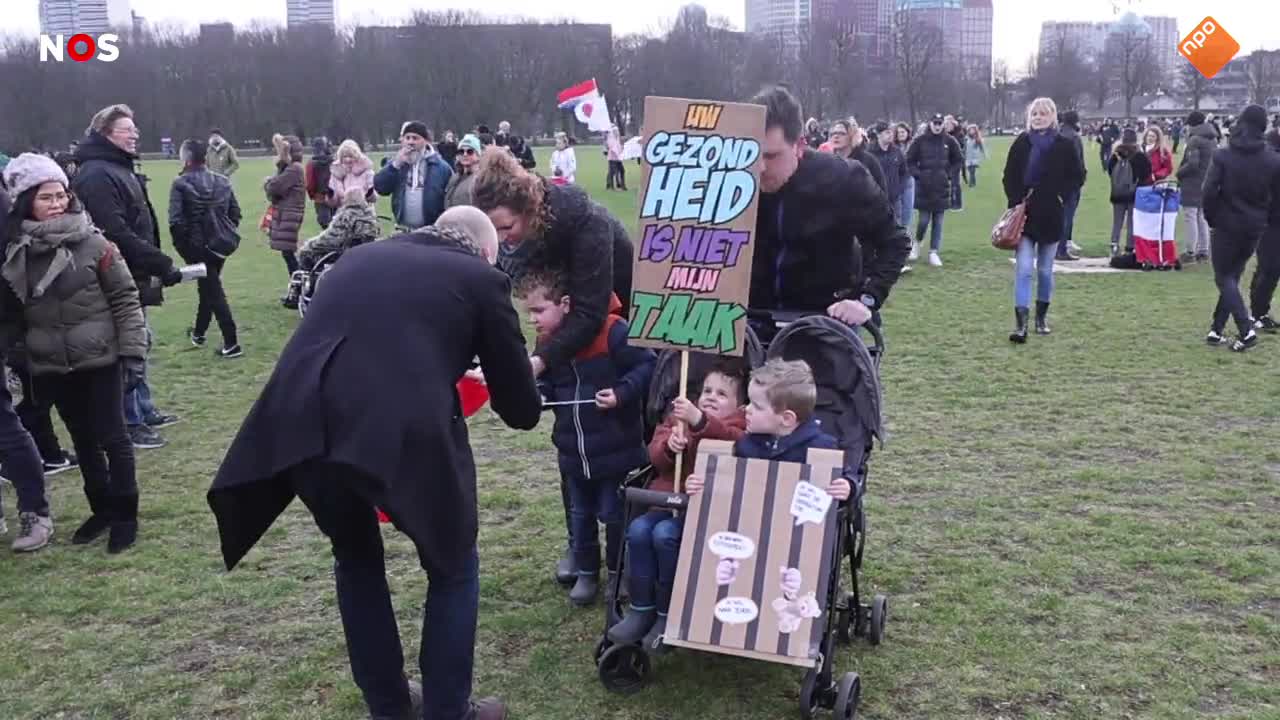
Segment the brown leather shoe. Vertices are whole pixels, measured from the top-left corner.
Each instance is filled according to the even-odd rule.
[[[505,704],[500,700],[496,698],[486,698],[472,704],[471,720],[506,720],[507,716],[507,710]]]

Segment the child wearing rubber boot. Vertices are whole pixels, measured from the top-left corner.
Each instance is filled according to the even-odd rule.
[[[541,390],[556,415],[551,439],[558,451],[560,469],[569,489],[569,512],[573,526],[572,540],[577,576],[568,598],[578,607],[593,604],[599,592],[600,552],[598,522],[606,527],[606,567],[611,575],[617,571],[622,537],[622,511],[619,489],[629,473],[645,463],[642,404],[657,358],[652,351],[628,346],[629,326],[620,315],[621,304],[616,296],[611,299],[610,313],[594,341],[565,365],[547,367],[541,379]],[[516,296],[524,303],[539,339],[553,335],[571,309],[565,279],[555,273],[534,273],[525,276],[516,288]]]
[[[668,416],[656,431],[649,445],[649,457],[656,474],[647,489],[662,492],[674,492],[675,458],[683,454],[682,472],[689,473],[693,470],[700,439],[736,441],[746,433],[746,372],[739,361],[723,361],[706,374],[696,405],[682,396],[676,399]],[[608,638],[616,644],[634,644],[642,640],[645,648],[659,650],[658,641],[664,633],[683,528],[683,516],[655,509],[633,520],[627,530],[630,606],[626,617],[608,631]]]

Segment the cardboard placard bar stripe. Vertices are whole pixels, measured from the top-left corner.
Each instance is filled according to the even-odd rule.
[[[761,516],[760,527],[759,546],[763,548],[771,547],[772,529],[772,517],[779,481],[779,463],[769,463],[764,499],[760,507]],[[763,597],[764,585],[770,566],[766,565],[755,573],[753,585],[752,597]],[[748,625],[744,647],[755,647],[761,619],[757,618]]]
[[[689,624],[692,617],[701,559],[707,534],[706,528],[711,510],[711,499],[718,467],[719,455],[711,455],[698,457],[699,464],[705,456],[705,467],[702,472],[704,479],[704,490],[700,497],[695,498],[694,502],[697,506],[695,543],[682,542],[682,548],[689,548],[689,553],[682,552],[678,566],[688,568],[691,573],[685,586],[684,599],[681,616],[678,620],[679,631],[676,637],[685,641],[689,636]]]
[[[841,525],[837,522],[838,514],[838,503],[833,502],[827,513],[824,529],[818,587],[816,596],[820,602],[825,602],[830,590],[831,571],[833,561],[838,563],[843,557],[843,547],[836,548],[835,544]],[[818,655],[823,634],[827,624],[826,622],[814,622],[811,631],[808,655],[813,658]],[[842,470],[833,467],[830,471],[830,480],[834,481],[842,475]],[[829,606],[825,612],[831,612],[835,609]],[[857,612],[856,608],[850,612]]]
[[[729,508],[729,520],[725,529],[731,532],[738,532],[742,513],[743,496],[747,482],[747,473],[749,462],[734,457],[734,483]],[[721,644],[725,624],[716,619],[713,623],[713,627],[710,638],[710,643],[717,646]],[[716,593],[717,603],[729,595],[731,585],[719,585]]]

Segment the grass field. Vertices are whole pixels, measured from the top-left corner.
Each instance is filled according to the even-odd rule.
[[[1052,337],[1010,346],[1012,270],[1006,255],[991,250],[986,236],[1003,203],[997,181],[1008,142],[997,141],[963,213],[948,214],[943,269],[920,266],[897,285],[885,315],[890,345],[883,369],[890,443],[872,457],[867,581],[892,597],[886,644],[842,650],[837,666],[863,675],[863,717],[876,719],[1035,718],[1280,719],[1280,338],[1270,338],[1245,356],[1207,348],[1201,342],[1215,297],[1206,265],[1178,273],[1059,276]],[[297,319],[278,304],[286,279],[284,264],[252,230],[224,274],[247,356],[230,362],[189,347],[183,334],[194,313],[195,287],[179,286],[152,316],[158,334],[151,379],[160,407],[184,420],[166,431],[170,447],[140,454],[141,537],[134,551],[109,557],[102,544],[73,548],[68,536],[88,512],[74,473],[50,481],[58,533],[53,546],[32,556],[0,555],[0,719],[282,718],[332,720],[366,717],[349,672],[334,598],[328,545],[298,503],[234,573],[223,572],[205,493],[214,471]],[[549,577],[564,534],[549,427],[523,434],[508,430],[486,411],[471,422],[480,475],[482,590],[476,691],[504,696],[518,719],[771,720],[794,717],[801,673],[778,666],[695,653],[680,653],[658,661],[656,683],[638,697],[611,697],[596,681],[590,653],[601,627],[601,612],[574,610]],[[425,582],[408,541],[387,531],[389,572],[408,657],[415,657]],[[1106,251],[1110,218],[1104,177],[1091,157],[1090,179],[1077,222],[1077,239],[1093,255]],[[634,196],[603,191],[604,163],[594,151],[581,153],[579,180],[621,217],[634,224]],[[264,208],[260,186],[271,161],[247,161],[235,179],[249,228]],[[176,162],[147,163],[157,208],[164,206]],[[11,528],[16,526],[13,491],[5,489]]]

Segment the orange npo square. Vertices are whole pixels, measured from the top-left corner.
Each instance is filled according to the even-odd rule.
[[[1180,42],[1179,52],[1191,62],[1193,66],[1207,78],[1212,78],[1222,70],[1235,56],[1241,49],[1239,43],[1211,16],[1206,18]]]

